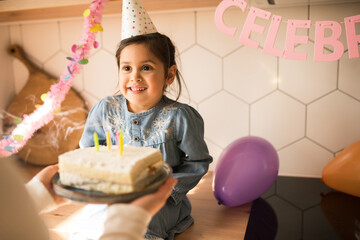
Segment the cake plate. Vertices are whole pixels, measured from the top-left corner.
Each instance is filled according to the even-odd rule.
[[[60,196],[74,201],[92,203],[106,204],[119,203],[125,203],[130,202],[142,196],[156,191],[168,178],[172,177],[172,169],[166,162],[160,170],[159,176],[158,176],[141,190],[134,192],[119,194],[108,194],[103,192],[97,191],[86,190],[73,187],[61,184],[58,173],[56,173],[52,180],[55,193]]]

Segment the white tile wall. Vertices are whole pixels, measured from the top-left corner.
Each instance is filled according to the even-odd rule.
[[[240,47],[240,46],[236,38],[230,37],[220,32],[216,27],[214,23],[214,11],[200,11],[196,13],[197,22],[196,20],[197,32],[197,44],[202,46],[210,50],[216,54],[220,56],[224,56],[230,53]],[[224,15],[224,22],[229,26],[238,27],[240,31],[243,24],[245,20],[245,17],[241,10],[234,9],[236,10],[228,9]],[[236,35],[239,33],[237,31]]]
[[[195,11],[189,11],[187,12],[182,12],[174,14],[164,13],[152,14],[151,18],[156,27],[159,32],[164,33],[171,38],[174,43],[176,43],[177,50],[181,53],[188,48],[195,44],[196,33]]]
[[[307,61],[293,61],[264,54],[262,50],[266,35],[252,34],[252,39],[260,42],[260,48],[256,50],[240,45],[237,40],[247,14],[237,9],[229,9],[224,15],[225,24],[239,28],[234,36],[228,36],[220,32],[215,26],[213,18],[215,9],[199,9],[193,10],[149,13],[159,31],[171,37],[178,47],[181,62],[180,67],[186,82],[190,96],[190,104],[199,110],[205,121],[205,137],[214,160],[210,167],[213,171],[221,153],[226,146],[238,138],[250,135],[255,135],[263,137],[270,141],[278,151],[280,162],[279,175],[320,177],[324,166],[343,148],[360,139],[360,58],[348,60],[346,52],[338,62],[316,63],[311,60],[314,38],[314,29],[299,31],[300,35],[309,35],[310,43],[295,49],[309,54]],[[5,108],[15,93],[20,91],[28,76],[26,68],[17,60],[9,58],[4,52],[10,42],[20,44],[35,64],[57,77],[65,71],[67,58],[71,53],[71,46],[77,43],[82,34],[82,17],[78,18],[5,24],[0,26],[1,95],[0,107]],[[74,82],[74,86],[87,101],[90,108],[101,98],[116,91],[117,77],[117,69],[114,54],[120,38],[121,15],[110,15],[103,18],[104,31],[98,35],[99,48],[92,50],[89,62]],[[335,20],[343,23],[343,18],[360,13],[360,3],[294,7],[264,9],[284,17],[275,44],[276,48],[284,49],[287,19]],[[267,29],[269,22],[259,21]],[[344,32],[341,39],[346,48]],[[182,99],[189,101],[185,95]]]
[[[221,82],[222,76],[222,63],[220,58],[212,54],[212,53],[200,46],[197,45],[193,47],[182,53],[181,57],[182,65],[181,69],[185,82],[189,89],[190,96],[194,101],[198,103],[204,100],[208,97],[221,90],[222,86]]]
[[[104,49],[108,50],[114,57],[119,43],[119,39],[121,39],[121,25],[119,25],[119,22],[121,22],[121,16],[114,16],[108,17],[110,16],[104,16],[102,23],[103,28],[107,29],[105,30],[107,31],[102,32],[100,37],[97,38],[97,41],[102,44],[103,48]]]
[[[26,53],[30,55],[30,56],[38,61],[43,64],[53,55],[60,50],[60,42],[59,27],[57,22],[45,22],[43,23],[39,23],[25,24],[21,26],[23,47]]]
[[[213,96],[199,104],[199,110],[201,114],[204,118],[206,122],[205,129],[205,137],[212,140],[213,143],[223,148],[225,147],[240,136],[245,136],[249,134],[249,106],[235,97],[224,91],[222,91],[217,94]]]
[[[307,177],[321,176],[323,166],[333,157],[332,153],[307,138],[304,138],[278,151],[279,158],[283,160],[279,166],[279,174],[289,176],[309,176]]]
[[[353,59],[348,59],[347,57],[343,57],[340,61],[339,68],[339,78],[338,85],[339,89],[343,91],[360,100],[360,83],[359,79],[360,73],[359,62]]]
[[[293,142],[305,136],[305,106],[299,102],[279,91],[276,91],[255,103],[251,107],[251,116],[250,120],[251,129],[250,134],[262,137],[270,141],[276,149],[280,149]]]
[[[279,62],[279,89],[283,90],[302,102],[307,104],[336,89],[337,85],[337,68],[338,62],[313,62],[313,54],[314,44],[310,42],[306,45],[300,45],[299,47],[295,47],[295,51],[304,52],[308,55],[306,61],[288,60],[281,58]]]
[[[59,33],[61,50],[65,52],[65,53],[69,55],[72,54],[71,48],[73,44],[77,44],[81,37],[83,27],[83,23],[82,19],[78,19],[74,20],[73,19],[69,20],[64,20],[59,22]],[[96,51],[93,49],[92,54]]]
[[[246,47],[241,47],[241,48],[224,58],[224,89],[228,91],[248,103],[251,103],[275,90],[276,90],[278,82],[277,77],[277,58],[271,55],[263,53],[262,51],[258,51],[252,48]],[[263,69],[260,72],[259,69]]]
[[[307,125],[307,136],[325,147],[331,151],[336,152],[349,145],[354,142],[359,140],[360,128],[360,102],[352,97],[343,93],[340,91],[336,91],[313,103],[308,106]]]

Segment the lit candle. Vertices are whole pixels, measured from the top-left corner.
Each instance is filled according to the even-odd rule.
[[[96,149],[96,152],[99,152],[99,142],[98,135],[95,131],[93,135],[94,140],[94,144]]]
[[[112,149],[111,148],[110,134],[108,131],[106,134],[106,139],[108,150]]]
[[[119,139],[119,151],[121,157],[123,154],[123,132],[124,131],[120,130]]]

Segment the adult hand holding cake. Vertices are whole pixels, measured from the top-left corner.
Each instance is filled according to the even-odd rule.
[[[166,201],[170,195],[172,191],[172,189],[176,184],[178,179],[174,178],[170,178],[154,193],[148,194],[137,199],[131,202],[131,204],[137,206],[141,207],[147,211],[153,216],[163,207]]]

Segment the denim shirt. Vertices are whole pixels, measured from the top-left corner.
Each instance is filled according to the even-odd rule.
[[[186,195],[187,192],[196,186],[202,177],[208,170],[208,166],[212,162],[212,158],[209,154],[208,149],[204,140],[204,123],[199,113],[191,106],[173,101],[164,96],[162,100],[154,107],[146,112],[138,113],[132,113],[128,111],[126,100],[122,95],[106,97],[97,102],[90,112],[80,142],[80,148],[94,146],[93,133],[97,132],[99,139],[99,144],[106,145],[106,132],[110,132],[111,142],[114,146],[116,143],[116,133],[122,130],[124,143],[135,146],[140,146],[157,148],[162,152],[164,161],[168,163],[173,169],[173,176],[179,180],[165,206],[153,217],[149,226],[148,231],[145,237],[150,238],[157,236],[166,239],[173,239],[174,234],[182,232],[192,224],[193,220],[190,215],[191,209],[191,205]]]

